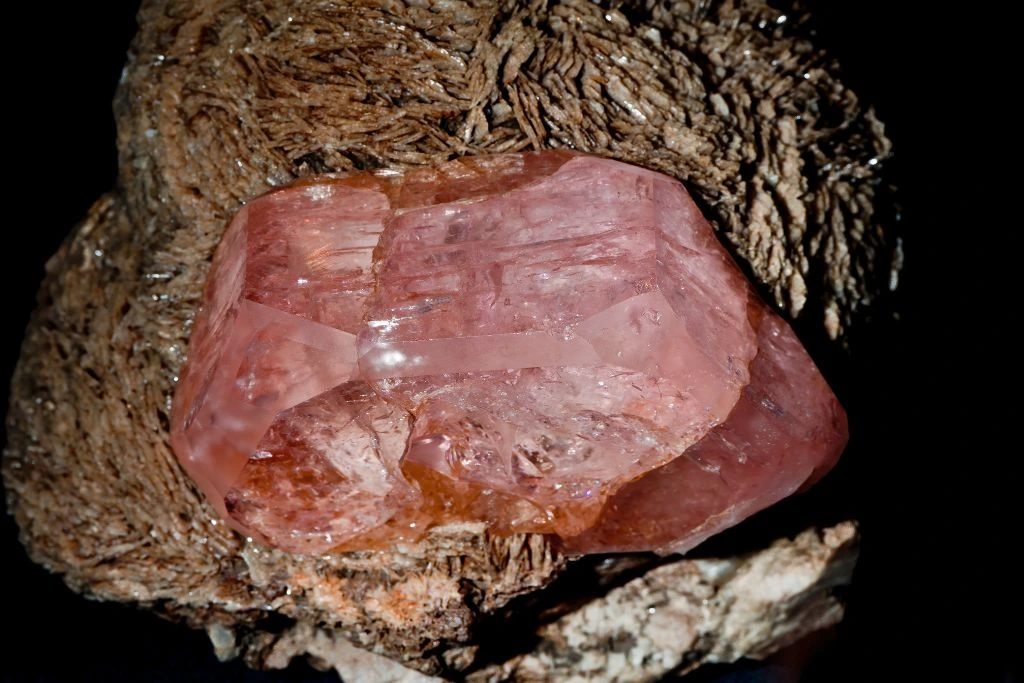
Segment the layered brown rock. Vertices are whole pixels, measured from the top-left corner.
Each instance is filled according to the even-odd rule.
[[[608,7],[588,2],[329,2],[147,1],[117,101],[121,177],[116,191],[102,198],[52,261],[14,382],[4,472],[9,501],[32,557],[94,597],[151,605],[209,631],[220,651],[263,663],[270,654],[304,650],[273,647],[294,635],[311,650],[327,633],[433,673],[486,669],[475,648],[486,624],[517,596],[534,594],[579,561],[556,555],[541,536],[488,537],[472,526],[441,528],[417,545],[386,553],[304,558],[265,550],[225,530],[176,462],[166,440],[169,403],[213,249],[240,202],[305,173],[434,163],[459,154],[568,146],[651,168],[685,180],[720,233],[783,310],[836,337],[853,328],[886,287],[899,256],[894,238],[875,209],[882,182],[878,172],[890,148],[879,122],[836,77],[833,64],[805,39],[798,21],[757,1]],[[749,619],[816,626],[839,618],[831,607],[818,620],[796,618],[799,610],[767,612]],[[260,625],[268,614],[278,614],[289,637]],[[606,571],[640,570],[627,555]],[[773,636],[755,655],[787,642]],[[525,676],[511,664],[494,676]]]

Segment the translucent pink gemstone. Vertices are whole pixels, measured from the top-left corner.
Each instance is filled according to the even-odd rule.
[[[558,534],[571,550],[683,550],[785,496],[833,465],[847,439],[845,414],[788,326],[757,298],[678,181],[615,161],[558,152],[470,158],[412,172],[314,179],[252,201],[234,220],[218,250],[175,404],[171,436],[177,455],[214,504],[243,532],[300,553],[373,546],[416,537],[433,523],[484,519],[496,533],[531,531]]]

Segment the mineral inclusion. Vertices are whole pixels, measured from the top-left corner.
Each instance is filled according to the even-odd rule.
[[[755,294],[681,184],[670,177],[610,160],[557,151],[464,158],[433,168],[308,179],[253,200],[236,215],[216,253],[175,400],[171,436],[176,455],[216,508],[240,531],[286,550],[307,553],[380,547],[419,538],[434,524],[483,520],[493,533],[555,533],[570,552],[633,551],[681,552],[812,482],[833,465],[847,440],[846,414],[789,327]]]

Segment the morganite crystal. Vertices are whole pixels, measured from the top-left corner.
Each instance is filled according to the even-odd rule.
[[[235,217],[217,251],[175,401],[171,438],[178,457],[215,506],[241,531],[297,553],[368,548],[416,538],[433,524],[480,519],[495,533],[538,532],[557,534],[570,551],[683,550],[797,490],[833,465],[847,439],[845,413],[789,327],[758,299],[679,181],[611,160],[556,152],[465,158],[435,168],[306,180],[251,201]]]

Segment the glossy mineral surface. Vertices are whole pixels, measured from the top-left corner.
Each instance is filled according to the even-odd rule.
[[[612,161],[558,152],[468,158],[436,168],[305,181],[253,200],[233,220],[216,255],[175,402],[171,438],[178,457],[215,506],[242,532],[297,553],[369,548],[419,537],[433,524],[483,519],[496,534],[528,531],[558,534],[571,551],[641,550],[682,551],[794,491],[832,466],[847,439],[845,414],[790,328],[756,297],[680,183],[668,177]]]

